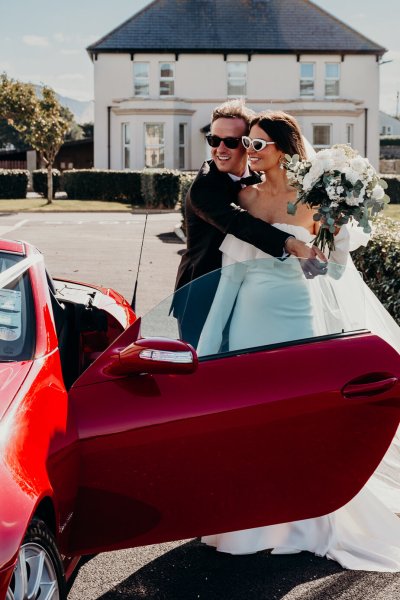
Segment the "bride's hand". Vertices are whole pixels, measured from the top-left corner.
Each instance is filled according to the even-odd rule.
[[[291,237],[286,240],[285,247],[286,251],[290,254],[295,256],[299,258],[310,259],[318,259],[324,262],[327,262],[327,259],[321,250],[315,246],[309,246],[305,243],[293,237]]]
[[[321,250],[315,246],[309,246],[303,242],[291,236],[286,242],[285,247],[287,252],[299,258],[305,277],[309,279],[314,278],[315,276],[327,274],[327,259]]]

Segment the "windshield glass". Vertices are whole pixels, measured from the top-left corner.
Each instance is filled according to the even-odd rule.
[[[31,359],[33,355],[35,336],[35,316],[32,293],[28,271],[10,278],[6,276],[16,264],[24,259],[23,256],[11,254],[6,252],[0,252],[0,362],[9,361],[21,361]]]
[[[222,353],[243,351],[260,347],[294,343],[300,341],[311,341],[320,337],[366,330],[365,314],[364,283],[353,264],[346,266],[329,263],[326,274],[309,279],[305,275],[300,261],[292,256],[286,260],[267,258],[232,264],[202,277],[183,287],[152,310],[142,318],[141,335],[145,337],[160,336],[187,341],[195,347],[200,357],[214,356]]]

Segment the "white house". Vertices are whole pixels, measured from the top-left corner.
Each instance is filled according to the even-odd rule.
[[[390,135],[399,136],[400,134],[400,119],[394,117],[382,111],[379,112],[380,130],[380,135],[386,135],[386,136]]]
[[[379,64],[385,49],[344,24],[308,0],[156,0],[87,49],[94,63],[95,81],[95,167],[116,169],[154,167],[197,169],[210,154],[203,134],[208,129],[212,108],[231,97],[243,97],[253,110],[280,109],[295,115],[307,137],[317,149],[337,143],[350,143],[377,166],[379,158]]]

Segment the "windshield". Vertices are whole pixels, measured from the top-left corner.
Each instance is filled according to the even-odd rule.
[[[35,332],[36,328],[34,307],[31,286],[28,271],[8,277],[7,273],[12,273],[11,269],[19,262],[23,260],[23,256],[0,252],[0,362],[19,361],[28,360],[32,358],[34,350]]]
[[[195,347],[200,357],[213,356],[228,352],[247,351],[261,347],[312,341],[322,336],[329,336],[366,330],[365,314],[364,283],[353,264],[346,266],[329,263],[327,274],[308,279],[304,274],[301,263],[297,258],[291,257],[286,260],[267,258],[232,264],[202,277],[183,287],[152,310],[142,318],[141,335],[145,337],[160,336],[187,341]]]

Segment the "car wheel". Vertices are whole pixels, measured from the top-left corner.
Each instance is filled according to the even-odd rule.
[[[64,571],[59,553],[53,536],[43,521],[35,518],[29,526],[23,542],[20,548],[16,565],[8,588],[6,600],[37,600],[66,600]]]

